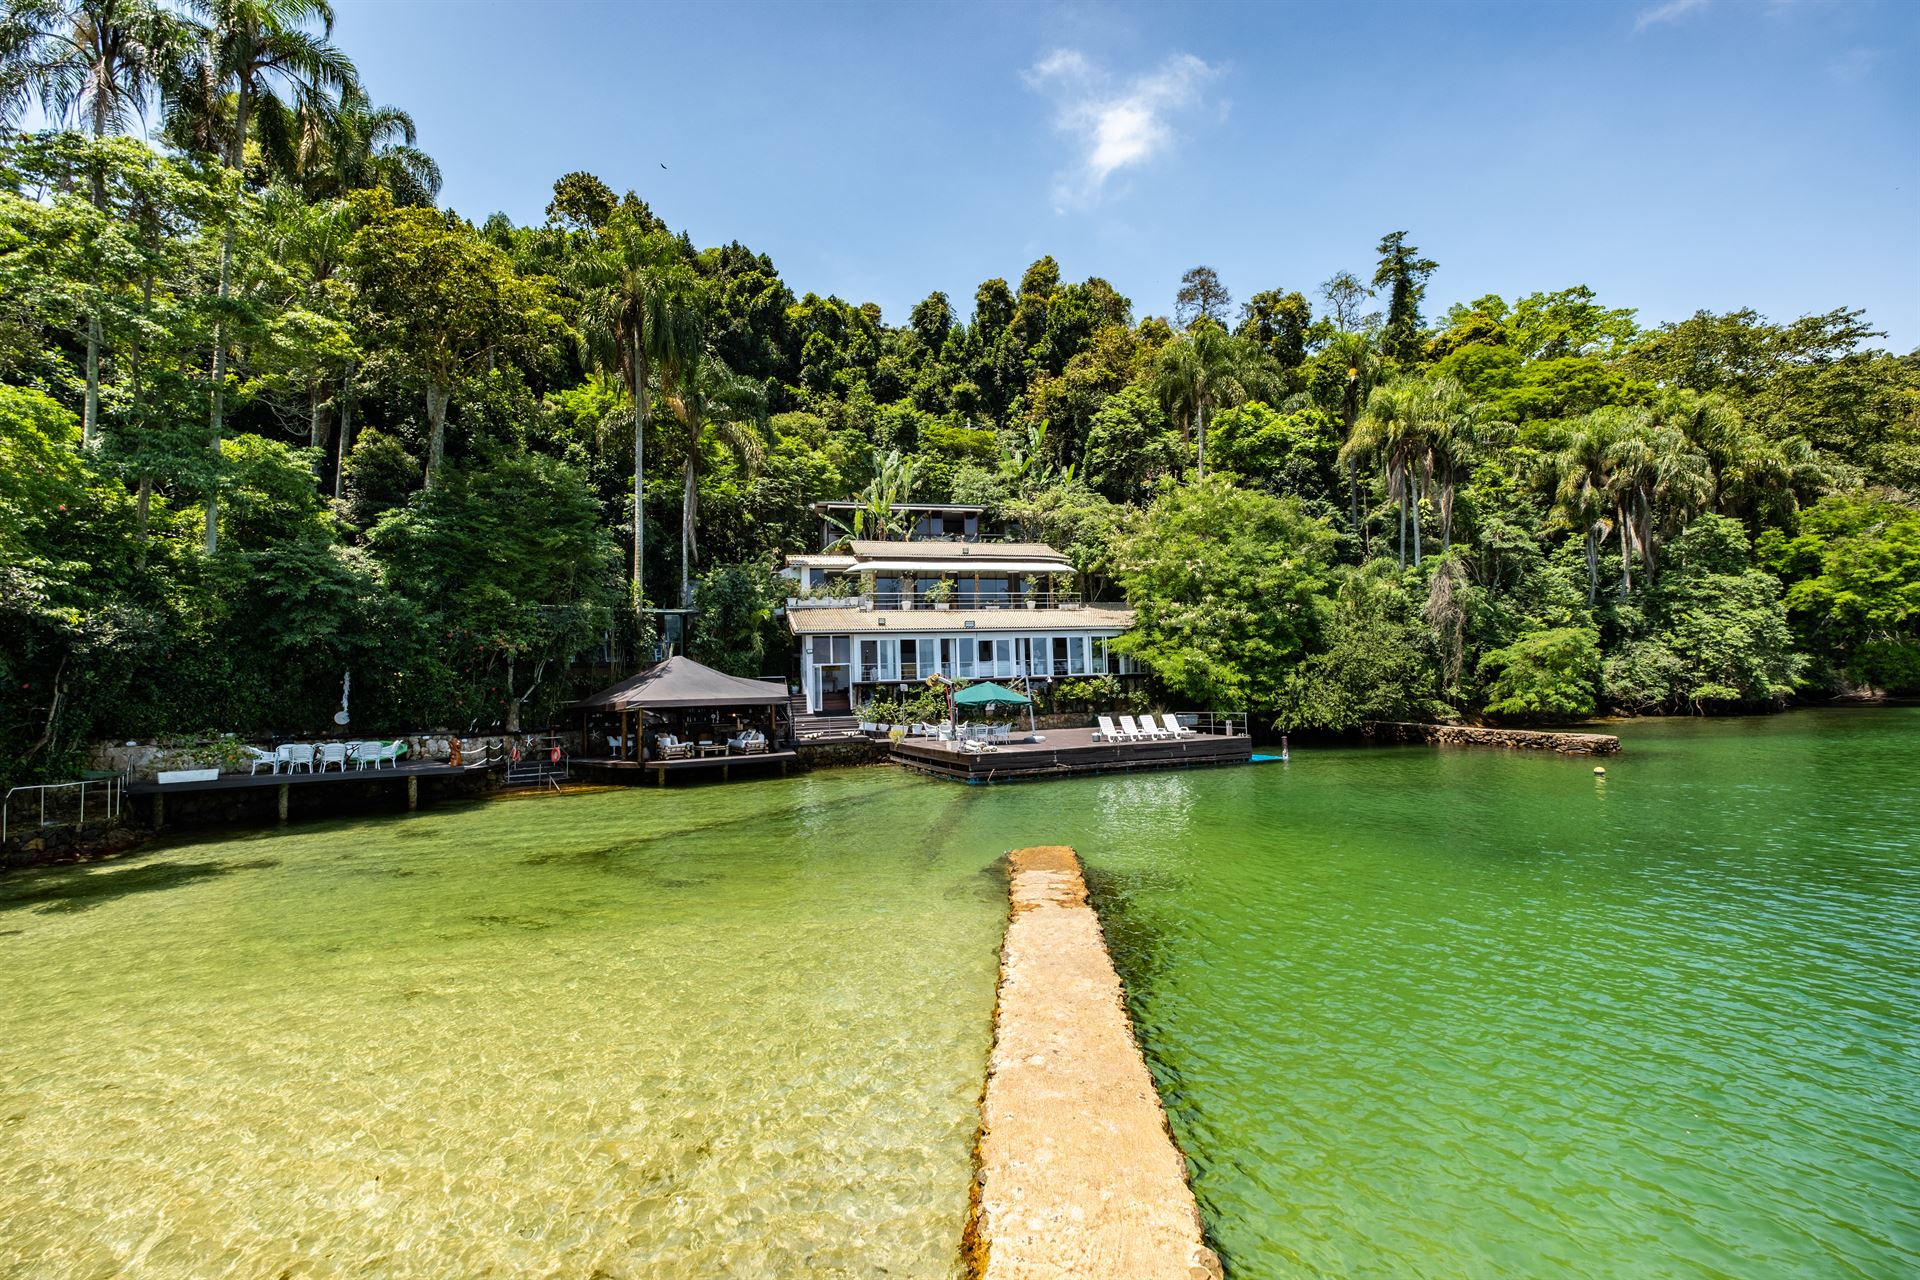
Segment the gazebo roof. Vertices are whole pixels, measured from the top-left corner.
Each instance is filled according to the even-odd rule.
[[[603,707],[617,711],[782,704],[789,699],[785,681],[777,683],[728,675],[678,654],[656,665],[578,701],[575,705],[582,708]]]

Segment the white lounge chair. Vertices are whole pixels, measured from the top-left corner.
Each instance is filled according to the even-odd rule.
[[[1106,715],[1101,715],[1097,717],[1098,729],[1098,738],[1103,741],[1111,742],[1130,741],[1135,735],[1129,732],[1124,732],[1116,727],[1112,719]]]
[[[268,766],[271,773],[277,774],[280,768],[281,758],[277,751],[270,751],[248,746],[243,748],[250,762],[249,775],[256,774],[262,765]]]
[[[291,773],[298,769],[303,768],[309,772],[313,771],[315,749],[312,745],[301,743],[290,743],[278,746],[275,751],[275,755],[285,766],[287,772]]]
[[[1121,715],[1119,721],[1122,731],[1130,735],[1135,740],[1148,740],[1159,739],[1165,735],[1155,726],[1151,729],[1135,723],[1134,717],[1130,715]]]
[[[1196,731],[1181,724],[1174,713],[1168,712],[1162,714],[1161,719],[1166,730],[1176,739],[1193,736],[1197,736]]]

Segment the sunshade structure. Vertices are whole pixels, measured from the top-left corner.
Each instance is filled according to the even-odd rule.
[[[1037,725],[1032,713],[1032,700],[1027,696],[991,681],[985,681],[972,684],[955,692],[952,697],[953,706],[992,708],[1003,706],[1029,706],[1030,728]]]
[[[1031,701],[1028,697],[991,681],[970,684],[953,695],[954,704],[964,706],[1017,706],[1030,705]]]
[[[678,742],[723,741],[751,728],[758,731],[777,747],[785,747],[792,735],[786,711],[789,695],[786,683],[731,676],[678,654],[652,667],[575,702],[589,754],[597,755],[602,742],[613,759],[641,762],[654,758],[653,745],[659,734],[671,734]]]
[[[578,701],[579,708],[603,708],[615,711],[680,709],[713,706],[770,706],[788,702],[786,684],[731,676],[678,654],[629,678]]]

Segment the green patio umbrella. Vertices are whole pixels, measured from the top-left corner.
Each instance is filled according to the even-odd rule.
[[[990,681],[970,685],[954,693],[952,699],[954,705],[987,708],[1025,705],[1030,707],[1030,721],[1032,701],[1028,696]]]

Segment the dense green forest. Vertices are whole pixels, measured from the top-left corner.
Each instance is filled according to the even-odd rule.
[[[439,174],[404,110],[377,104],[331,36],[325,0],[10,0],[0,48],[0,777],[68,770],[87,739],[217,730],[305,732],[330,724],[348,671],[357,730],[534,724],[588,680],[652,652],[654,608],[697,605],[689,649],[730,670],[784,672],[778,556],[815,547],[811,501],[859,495],[875,521],[899,497],[968,501],[1071,554],[1089,590],[1137,607],[1130,646],[1170,702],[1254,709],[1277,726],[1345,728],[1367,719],[1467,715],[1518,719],[1779,706],[1794,696],[1920,689],[1920,356],[1888,353],[1866,315],[1845,307],[1784,322],[1741,310],[1648,327],[1580,285],[1432,311],[1426,293],[1440,267],[1397,230],[1325,283],[1271,280],[1237,300],[1211,269],[1194,267],[1152,316],[1098,277],[1069,282],[1049,256],[956,302],[936,291],[891,324],[875,305],[791,292],[768,257],[738,243],[703,248],[591,173],[559,174],[539,226],[436,208]],[[30,110],[60,128],[19,132]]]

